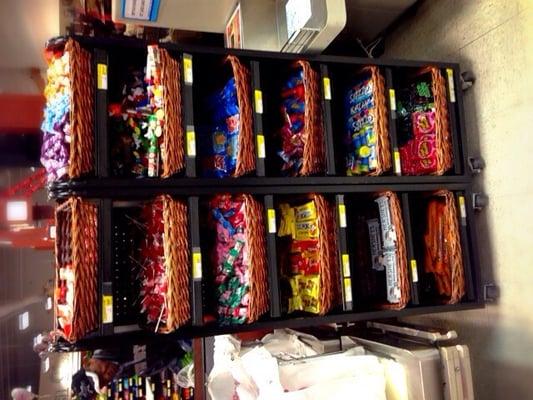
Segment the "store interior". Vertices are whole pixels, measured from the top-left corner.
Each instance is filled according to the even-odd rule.
[[[533,4],[532,0],[195,0],[88,0],[3,0],[0,4],[0,399],[280,399],[357,398],[373,400],[530,398],[533,367],[533,303],[528,295],[532,209],[530,96],[533,91]]]

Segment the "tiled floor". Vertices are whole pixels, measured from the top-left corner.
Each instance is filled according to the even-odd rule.
[[[476,217],[484,281],[496,281],[502,290],[499,303],[482,310],[427,317],[421,319],[457,328],[462,340],[471,347],[477,399],[533,399],[533,131],[533,0],[425,0],[415,15],[408,18],[386,40],[386,57],[454,61],[460,62],[463,70],[471,70],[477,78],[474,88],[465,93],[465,114],[471,154],[482,154],[488,166],[475,184],[490,196],[490,206]]]

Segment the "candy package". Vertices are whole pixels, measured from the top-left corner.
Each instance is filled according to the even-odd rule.
[[[57,237],[55,243],[56,271],[54,300],[55,314],[55,331],[68,342],[74,342],[82,338],[98,326],[97,305],[97,259],[98,255],[97,242],[97,209],[95,205],[77,198],[70,198],[56,208],[56,217]]]
[[[388,131],[387,109],[385,102],[385,86],[384,79],[376,66],[364,67],[358,77],[357,83],[346,92],[345,102],[346,134],[345,138],[346,154],[346,172],[347,176],[358,175],[379,175],[391,168],[391,155]]]
[[[397,196],[394,192],[386,191],[373,196],[365,203],[358,201],[357,209],[350,218],[354,217],[354,227],[356,246],[355,264],[359,297],[368,304],[383,309],[400,309],[405,307],[410,299],[410,285],[408,280],[406,246],[401,207]]]
[[[459,302],[465,293],[465,282],[459,231],[458,215],[453,193],[443,190],[433,194],[427,205],[427,222],[424,237],[424,269],[427,274],[432,274],[436,290],[446,304],[454,304]]]
[[[268,297],[265,231],[263,217],[263,209],[260,203],[250,195],[237,195],[221,194],[212,198],[209,204],[210,216],[210,223],[215,233],[215,240],[211,255],[214,268],[218,317],[221,324],[239,324],[255,322],[268,308]]]
[[[449,127],[445,81],[439,69],[431,67],[422,70],[410,84],[399,92],[398,105],[399,130],[398,135],[402,174],[409,175],[442,175],[451,168],[453,160]]]
[[[183,201],[174,199],[166,195],[157,198],[154,202],[144,205],[141,214],[141,222],[144,227],[144,235],[139,250],[140,268],[139,278],[141,285],[140,298],[141,313],[145,315],[147,325],[156,332],[163,333],[171,332],[186,323],[190,317],[189,282],[189,253],[187,223],[187,207]]]
[[[324,197],[320,195],[312,195],[310,199],[295,206],[288,203],[280,203],[279,208],[281,218],[278,236],[285,239],[286,245],[281,247],[280,254],[281,269],[290,289],[287,294],[288,312],[303,311],[323,315],[336,305],[340,297],[338,282],[339,273],[337,265],[336,238],[335,220],[332,208]]]
[[[287,176],[305,176],[323,172],[325,167],[325,156],[324,137],[318,85],[318,75],[307,61],[299,61],[291,73],[282,90],[281,97],[282,102],[281,109],[284,124],[280,131],[281,143],[281,148],[278,153],[283,163],[281,172]]]
[[[231,63],[233,75],[226,83],[222,89],[214,94],[208,101],[208,112],[211,117],[211,122],[207,133],[203,135],[202,147],[208,150],[202,161],[205,176],[221,178],[226,177],[238,177],[252,172],[255,168],[255,148],[252,130],[252,111],[250,103],[251,89],[249,71],[235,56],[228,56],[226,61]]]
[[[43,140],[40,160],[47,173],[48,182],[68,178],[77,178],[93,170],[93,147],[94,139],[92,130],[94,117],[93,104],[92,62],[90,53],[81,47],[79,43],[69,38],[67,41],[61,40],[50,44],[45,51],[45,57],[48,65],[47,72],[47,82],[44,93],[46,102],[41,129],[43,133]]]

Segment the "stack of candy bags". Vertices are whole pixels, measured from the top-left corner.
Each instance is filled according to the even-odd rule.
[[[226,84],[220,92],[215,94],[210,100],[209,104],[210,110],[213,116],[213,124],[208,135],[209,143],[205,143],[205,147],[209,149],[208,155],[203,159],[204,169],[204,175],[217,178],[233,176],[236,168],[239,149],[239,120],[240,118],[235,78],[232,77]]]
[[[304,137],[305,99],[303,68],[297,68],[291,75],[284,87],[281,94],[282,100],[282,112],[284,124],[281,130],[281,150],[277,152],[283,161],[282,172],[288,176],[295,176],[299,175],[303,162],[304,145],[307,138]]]
[[[289,252],[289,265],[288,278],[291,289],[291,295],[288,306],[289,313],[296,311],[304,311],[315,314],[320,313],[320,263],[319,252],[320,248],[319,237],[318,217],[315,202],[312,200],[300,206],[293,207],[286,203],[280,204],[281,220],[278,236],[290,236],[291,240]]]
[[[47,75],[47,84],[45,90],[46,106],[44,112],[44,119],[41,126],[43,133],[43,144],[41,150],[41,162],[46,170],[49,183],[59,179],[67,175],[71,141],[70,132],[70,116],[71,106],[70,102],[71,92],[69,53],[67,51],[51,50],[46,50],[45,55],[48,64]]]
[[[426,80],[421,80],[412,84],[400,93],[400,99],[398,103],[398,113],[400,121],[400,126],[399,139],[400,145],[401,167],[402,173],[408,175],[416,175],[431,174],[437,170],[436,126],[435,122],[436,116],[435,104],[430,82]],[[429,74],[423,76],[429,78]]]
[[[223,324],[241,324],[246,322],[249,314],[250,298],[250,265],[249,246],[246,236],[245,201],[243,196],[217,195],[210,202],[210,215],[216,234],[216,241],[212,255],[213,263],[215,267],[215,283],[217,288],[218,310],[219,321]]]
[[[144,239],[142,242],[140,250],[142,270],[141,268],[139,279],[141,283],[141,313],[146,314],[146,319],[148,324],[156,324],[156,332],[160,325],[166,322],[168,315],[168,308],[166,304],[166,299],[168,287],[165,265],[164,247],[163,244],[164,238],[163,205],[161,201],[154,201],[156,202],[146,204],[142,210],[141,217],[146,230]]]
[[[373,83],[370,77],[366,77],[347,92],[346,97],[346,144],[348,148],[346,160],[347,176],[359,175],[374,171],[377,167],[377,156],[376,154],[377,134],[374,123],[376,116],[376,101],[373,96]]]

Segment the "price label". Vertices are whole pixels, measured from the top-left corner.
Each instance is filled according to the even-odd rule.
[[[266,156],[265,141],[264,135],[262,134],[257,134],[256,138],[257,144],[257,150],[258,158],[262,158],[263,160]]]
[[[202,261],[201,252],[198,250],[193,250],[192,257],[192,271],[193,279],[198,280],[198,279],[202,279]]]
[[[113,323],[113,296],[111,295],[103,295],[102,298],[102,323],[106,324],[111,323]]]
[[[184,82],[187,84],[191,84],[192,86],[193,80],[193,69],[192,56],[184,54],[183,57],[183,64]]]
[[[400,153],[398,149],[395,149],[393,153],[394,163],[394,171],[396,175],[401,175],[401,162]]]
[[[257,89],[254,91],[255,107],[255,112],[259,114],[262,114],[263,112],[262,91]]]
[[[410,261],[411,273],[413,283],[419,282],[418,281],[417,263],[415,259],[411,259]]]
[[[276,233],[276,217],[275,210],[271,208],[270,207],[267,211],[268,227],[268,232],[271,233]]]
[[[393,89],[389,89],[389,91],[390,107],[391,111],[396,111],[396,107],[395,90]]]
[[[186,134],[187,146],[187,155],[190,157],[195,157],[196,155],[196,147],[195,132],[192,127],[188,127]]]
[[[452,102],[456,102],[455,90],[454,77],[453,69],[447,67],[446,71],[448,80],[448,84],[450,100]]]
[[[464,196],[458,196],[459,210],[462,224],[465,225],[466,225],[466,209],[465,200]]]
[[[329,77],[325,77],[323,78],[323,82],[324,98],[327,100],[331,100],[331,90],[330,79]]]
[[[346,209],[345,204],[340,204],[338,205],[339,219],[339,224],[341,228],[346,228],[347,226],[346,213]]]
[[[351,276],[350,265],[349,255],[347,254],[342,254],[341,259],[342,257],[343,276],[344,278],[349,277]]]
[[[345,302],[347,303],[352,302],[352,285],[351,278],[345,278],[344,281],[344,294]]]
[[[102,90],[107,90],[108,88],[107,66],[106,64],[102,64],[100,62],[97,66],[97,89]]]

